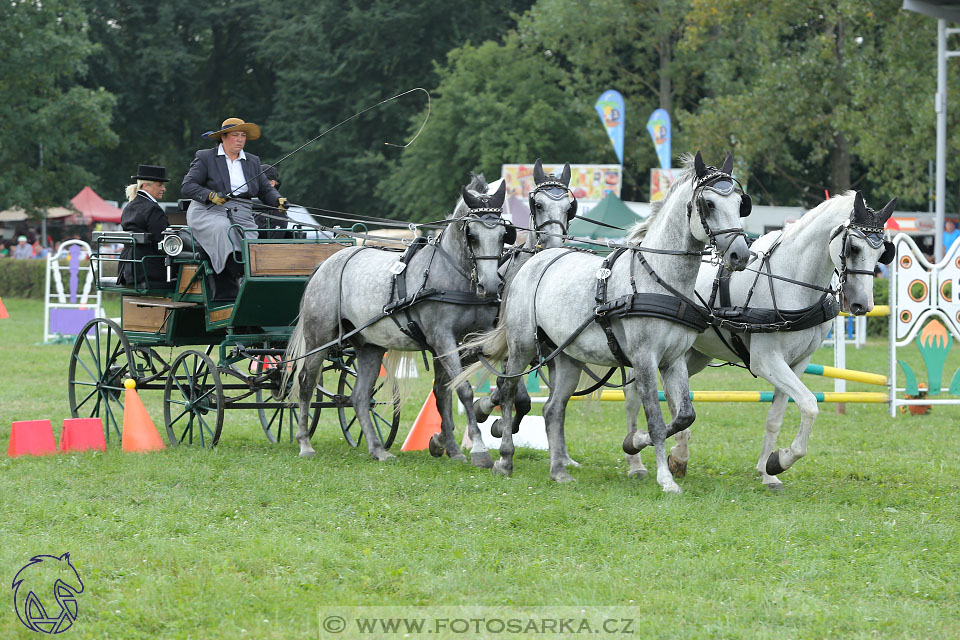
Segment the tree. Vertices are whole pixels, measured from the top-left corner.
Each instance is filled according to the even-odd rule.
[[[887,2],[822,2],[812,6],[802,3],[756,3],[745,0],[696,0],[682,47],[686,54],[727,61],[708,74],[712,92],[697,107],[678,114],[687,134],[713,153],[733,147],[744,174],[749,174],[770,203],[815,205],[827,189],[832,193],[870,186],[868,201],[881,201],[894,194],[905,198],[901,205],[923,200],[925,167],[924,138],[932,142],[933,111],[929,107],[935,57],[932,24]]]
[[[4,44],[4,55],[0,60],[0,162],[5,176],[0,183],[0,205],[33,209],[63,205],[85,184],[98,185],[97,177],[85,166],[91,149],[114,146],[118,139],[110,127],[112,110],[116,102],[113,96],[102,88],[83,88],[77,84],[88,72],[87,61],[95,49],[88,37],[85,14],[78,1],[66,0],[21,0],[7,2],[0,6],[0,39]]]
[[[469,171],[483,173],[491,181],[499,177],[502,163],[531,162],[540,156],[547,163],[587,161],[602,158],[609,145],[592,107],[572,102],[563,87],[565,75],[561,69],[538,52],[523,47],[515,34],[509,34],[501,44],[489,40],[478,46],[467,45],[449,52],[445,65],[436,67],[440,82],[435,91],[429,123],[417,140],[404,151],[398,169],[378,186],[378,195],[391,202],[395,211],[407,219],[419,221],[439,219],[449,215],[462,186],[469,181]],[[412,131],[422,120],[422,113],[412,119]]]
[[[380,101],[418,86],[429,88],[437,83],[433,61],[441,60],[452,47],[471,41],[477,42],[497,37],[506,30],[511,13],[529,7],[529,0],[494,1],[490,0],[426,0],[414,3],[391,0],[298,0],[275,5],[270,9],[274,28],[259,48],[262,59],[271,61],[277,75],[276,105],[267,123],[279,149],[287,153],[329,128]],[[391,211],[391,199],[381,199],[375,186],[390,175],[401,152],[383,143],[403,144],[410,136],[407,132],[409,119],[424,108],[423,95],[418,93],[373,110],[339,128],[285,161],[280,168],[285,190],[296,202],[377,216]]]

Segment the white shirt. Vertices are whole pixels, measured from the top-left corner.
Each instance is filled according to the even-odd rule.
[[[227,167],[229,172],[231,191],[234,195],[239,195],[248,191],[247,185],[247,181],[243,174],[241,161],[246,160],[245,152],[241,150],[237,159],[232,160],[227,156],[221,143],[218,148],[218,156],[225,156]]]
[[[154,202],[158,204],[158,202],[151,194],[146,191],[141,189],[142,190],[138,190],[138,194],[146,197]]]

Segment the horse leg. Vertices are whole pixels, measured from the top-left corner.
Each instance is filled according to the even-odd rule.
[[[564,404],[564,418],[558,423],[559,443],[560,447],[558,451],[560,461],[564,467],[580,467],[579,463],[572,459],[567,448],[565,436],[565,414],[566,406],[569,402],[569,396],[567,400]],[[550,379],[552,379],[555,372],[555,368],[552,362],[547,365]],[[526,409],[522,414],[526,414],[530,409],[529,395],[526,395],[527,401]],[[579,373],[576,380],[579,382]],[[551,390],[551,396],[554,395]],[[571,396],[575,389],[571,392]]]
[[[641,435],[646,437],[653,444],[656,456],[657,481],[664,492],[681,493],[681,489],[674,480],[668,466],[665,442],[668,436],[668,429],[661,410],[657,392],[657,369],[654,362],[633,362],[634,374],[641,397],[647,423],[648,432],[644,434],[638,431],[634,433],[633,446],[638,450],[643,447]],[[680,359],[667,370],[671,373],[669,385],[665,371],[664,379],[665,393],[669,395],[677,395],[677,378],[681,371],[686,376],[685,360]],[[692,402],[689,407],[692,413]]]
[[[766,470],[766,463],[775,449],[778,436],[784,417],[788,401],[788,395],[776,388],[772,402],[767,415],[765,426],[765,434],[762,447],[761,455],[756,467],[764,486],[773,491],[782,491],[783,487],[781,480],[774,475],[768,474]]]
[[[550,454],[550,477],[555,481],[563,483],[572,481],[574,478],[567,472],[566,467],[570,458],[566,445],[564,431],[565,411],[570,398],[575,391],[579,382],[581,369],[579,363],[561,353],[551,363],[550,378],[553,382],[551,393],[543,409]]]
[[[298,376],[299,390],[298,398],[299,404],[299,418],[296,439],[300,447],[299,457],[311,457],[316,454],[310,442],[309,429],[309,406],[313,401],[318,379],[322,374],[322,366],[326,356],[326,351],[312,354],[305,358]]]
[[[675,435],[675,444],[671,449],[668,458],[668,466],[675,477],[685,477],[689,458],[689,443],[691,439],[691,430],[687,428]],[[687,353],[687,369],[690,378],[708,365],[712,358],[692,349]],[[671,414],[676,416],[671,405]]]
[[[686,358],[679,358],[661,372],[663,382],[664,392],[672,418],[666,430],[667,434],[675,434],[678,440],[677,448],[679,454],[683,455],[689,435],[688,429],[695,419],[695,412],[689,391],[689,377]],[[667,466],[672,478],[674,468],[679,468],[684,475],[686,471],[686,461],[689,456],[687,451],[686,457],[676,461],[673,465],[667,460]]]
[[[802,382],[799,376],[806,368],[810,358],[806,358],[791,368],[783,359],[766,359],[755,365],[757,373],[775,385],[776,389],[793,398],[801,414],[801,420],[797,434],[790,447],[770,452],[767,458],[758,462],[758,468],[763,464],[762,476],[764,472],[769,476],[776,476],[788,469],[798,460],[806,455],[809,437],[814,423],[819,413],[819,409],[814,395]],[[771,484],[765,479],[765,484]],[[768,430],[770,424],[768,418]]]
[[[642,406],[642,399],[634,381],[624,387],[625,408],[628,433],[624,442],[624,449],[628,446],[633,450],[633,435],[637,430],[637,418]],[[640,479],[647,477],[648,471],[642,461],[639,449],[633,453],[625,452],[625,457],[628,464],[627,476]]]
[[[476,419],[478,423],[485,422],[492,413],[495,407],[499,405],[500,389],[502,382],[502,378],[497,378],[495,387],[493,387],[489,396],[479,398],[474,402],[473,407]]]
[[[452,459],[465,462],[466,458],[455,441],[454,432],[452,392],[448,385],[451,377],[438,356],[434,360],[435,372],[434,391],[438,412],[441,418],[441,428],[440,433],[434,434],[429,441],[429,451],[435,457],[440,457],[445,453]],[[472,410],[472,392],[469,405]]]
[[[377,460],[383,461],[395,458],[395,456],[387,451],[379,439],[370,416],[370,405],[375,385],[377,381],[385,350],[381,347],[369,344],[357,348],[356,366],[357,376],[351,399],[351,403],[354,409],[364,437],[367,441],[368,451],[371,456]]]
[[[513,470],[513,457],[514,451],[512,423],[513,404],[519,377],[510,377],[500,379],[500,401],[502,420],[507,426],[501,435],[500,456],[491,470],[496,474],[509,477]]]

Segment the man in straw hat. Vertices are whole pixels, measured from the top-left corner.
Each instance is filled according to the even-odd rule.
[[[281,212],[286,210],[287,200],[272,186],[263,172],[260,160],[257,156],[244,151],[245,141],[260,138],[260,126],[235,118],[225,119],[220,128],[203,134],[204,139],[213,140],[219,143],[215,148],[199,150],[182,182],[181,192],[192,201],[187,212],[187,223],[191,227],[194,237],[209,256],[214,271],[218,274],[225,272],[236,281],[242,274],[242,266],[234,257],[234,251],[239,251],[241,244],[240,232],[233,225],[245,228],[244,235],[252,239],[257,237],[256,225],[253,218],[251,199],[256,198]],[[229,297],[221,286],[217,298]]]
[[[169,225],[168,217],[159,202],[166,188],[166,169],[162,166],[140,164],[132,179],[137,181],[126,188],[127,203],[122,211],[121,226],[125,231],[147,233],[146,242],[125,246],[121,253],[117,283],[142,289],[166,289],[174,287],[174,283],[167,280],[166,257],[163,251],[158,248],[163,232]]]

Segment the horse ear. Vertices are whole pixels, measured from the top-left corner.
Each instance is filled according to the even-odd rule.
[[[546,176],[544,172],[540,158],[538,158],[535,163],[533,173],[534,180],[535,184],[539,185],[546,180]]]
[[[870,216],[866,206],[861,192],[857,191],[855,195],[853,214],[853,220],[856,222],[865,223],[869,221]]]
[[[706,166],[702,158],[701,152],[698,150],[695,156],[694,161],[694,166],[695,172],[698,178],[703,178],[706,174]]]
[[[891,216],[894,211],[896,204],[898,199],[895,197],[889,202],[881,210],[878,214],[881,221],[885,223]]]
[[[560,181],[569,187],[571,176],[571,170],[569,162],[565,163],[565,164],[561,174]]]
[[[494,208],[502,208],[505,199],[506,189],[505,181],[502,181],[498,189],[491,197],[487,206]]]
[[[461,189],[461,196],[468,208],[473,209],[480,208],[478,207],[482,206],[478,198],[471,193],[464,185]]]
[[[733,157],[731,152],[727,150],[727,153],[721,168],[722,172],[728,175],[732,175],[733,165]]]

